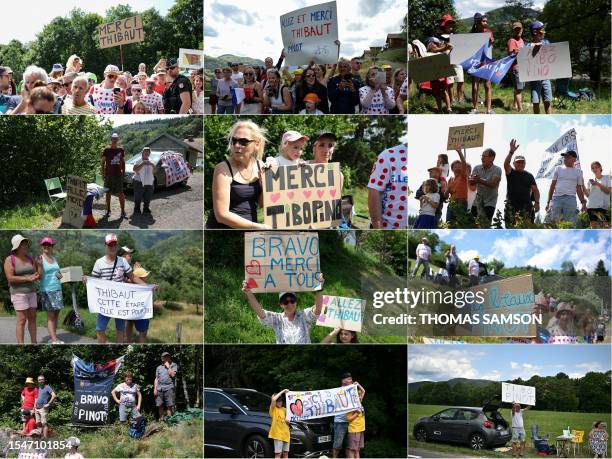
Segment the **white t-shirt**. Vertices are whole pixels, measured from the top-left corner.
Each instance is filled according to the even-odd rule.
[[[476,260],[473,259],[469,261],[468,267],[469,275],[478,276],[479,274],[480,265],[479,264]]]
[[[117,282],[123,282],[125,275],[131,273],[132,269],[123,257],[117,256],[117,261],[114,272],[113,267],[114,261],[109,261],[106,256],[105,256],[97,260],[96,261],[92,270],[91,276],[107,280],[111,280]]]
[[[367,187],[383,192],[382,212],[383,224],[383,228],[390,229],[403,228],[407,228],[407,205],[408,183],[407,160],[408,149],[406,145],[397,145],[380,153],[372,169],[369,182]]]
[[[373,89],[368,86],[364,86],[359,89],[359,93],[360,103],[362,104],[362,114],[388,114],[389,110],[386,106],[381,90],[376,90],[374,96],[372,97],[370,105],[366,106],[363,106],[363,103],[365,99]],[[386,93],[388,97],[391,101],[395,100],[393,89],[390,87],[386,87]]]
[[[579,185],[583,185],[583,174],[581,170],[576,168],[570,168],[563,166],[556,166],[552,179],[557,181],[553,196],[576,196],[576,187]]]
[[[139,386],[137,384],[133,384],[129,386],[124,382],[116,386],[114,390],[119,393],[119,398],[121,403],[127,406],[135,406],[137,401],[137,395],[140,390]]]
[[[138,171],[134,170],[134,175],[133,179],[142,183],[143,186],[154,185],[154,176],[153,174],[154,166],[150,164],[146,164]],[[142,159],[134,164],[134,168],[139,165],[143,163]]]
[[[244,77],[242,72],[239,71],[235,73],[233,71],[231,78],[237,83],[239,83],[244,80]]]
[[[419,213],[421,215],[426,215],[435,216],[436,210],[436,209],[427,202],[425,202],[421,205]],[[440,197],[439,193],[428,193],[424,196],[427,196],[430,200],[439,204]]]
[[[97,110],[97,114],[115,114],[117,111],[117,105],[114,100],[114,95],[113,88],[108,89],[104,88],[103,83],[94,86],[93,89],[92,96],[94,104]]]
[[[150,94],[145,92],[141,94],[140,99],[147,108],[152,114],[157,114],[163,110],[163,99],[162,95],[154,91]]]
[[[430,258],[431,254],[431,249],[428,244],[421,243],[419,245],[418,243],[416,250],[416,254],[417,258],[419,258],[427,260]]]
[[[597,186],[592,185],[590,180],[587,185],[589,191],[589,195],[588,199],[587,208],[594,209],[608,209],[610,205],[610,195],[605,193]],[[603,175],[601,179],[594,178],[592,179],[608,188],[611,186],[611,179],[610,175]]]
[[[511,413],[512,421],[512,428],[515,429],[524,429],[524,427],[523,416],[522,416],[524,409],[520,409],[520,411]]]
[[[279,154],[278,156],[274,157],[267,157],[266,160],[266,164],[268,164],[274,166],[282,166],[299,165],[299,164],[304,162],[304,161],[300,159],[296,160],[291,160]]]

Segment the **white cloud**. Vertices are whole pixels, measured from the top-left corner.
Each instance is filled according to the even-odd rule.
[[[437,381],[442,381],[458,377],[469,378],[478,378],[478,373],[471,363],[478,354],[465,351],[455,350],[451,350],[440,353],[440,347],[436,346],[431,348],[421,347],[421,349],[408,354],[408,378],[409,382],[426,380]]]

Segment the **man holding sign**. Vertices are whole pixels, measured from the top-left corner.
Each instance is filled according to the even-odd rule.
[[[530,409],[531,405],[521,410],[521,405],[514,401],[512,404],[511,416],[512,420],[511,424],[512,426],[512,449],[513,457],[523,457],[526,445],[526,435],[523,418],[523,412]]]
[[[543,99],[544,109],[546,114],[552,114],[552,109],[551,104],[553,95],[551,83],[549,79],[530,81],[531,99],[533,107],[533,114],[540,114],[540,95]],[[531,48],[533,53],[536,53],[542,45],[551,44],[548,40],[544,38],[545,34],[545,25],[539,21],[535,21],[530,24],[530,30],[532,42],[526,46]]]

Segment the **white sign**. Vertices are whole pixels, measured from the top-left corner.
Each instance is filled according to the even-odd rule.
[[[90,313],[97,313],[109,317],[128,320],[149,319],[153,317],[153,290],[156,285],[146,285],[116,282],[87,276],[86,278],[87,300]]]
[[[573,167],[580,169],[579,155],[578,151],[576,130],[572,128],[565,133],[550,146],[546,149],[546,153],[536,176],[536,179],[545,178],[552,178],[555,168],[563,164],[563,158],[561,154],[569,150],[577,152],[578,158]]]
[[[517,58],[520,82],[524,82],[553,79],[572,78],[572,72],[569,46],[569,42],[560,42],[535,47],[533,46],[526,46],[520,49]]]
[[[323,295],[323,309],[321,314],[317,319],[317,325],[334,328],[340,328],[357,332],[361,332],[363,317],[363,312],[365,305],[365,300],[361,299]]]
[[[502,382],[502,401],[510,403],[515,402],[525,405],[535,406],[536,402],[536,389],[532,386],[525,386]]]
[[[178,63],[180,68],[187,69],[198,69],[203,68],[204,56],[203,50],[192,49],[188,49],[180,48],[179,53]]]
[[[450,34],[450,44],[454,45],[450,55],[451,64],[460,64],[474,55],[483,45],[489,41],[491,35],[487,32],[482,33]]]
[[[357,384],[350,385],[326,390],[304,391],[290,391],[285,394],[286,398],[286,420],[292,422],[332,416],[343,414],[362,409],[361,402],[358,393]]]
[[[288,66],[309,64],[312,60],[317,64],[332,64],[338,62],[339,50],[335,42],[338,38],[338,23],[336,2],[332,1],[299,9],[280,16],[280,24],[286,62]]]
[[[62,278],[60,280],[61,283],[78,282],[82,282],[83,270],[81,266],[70,266],[66,267],[60,269],[60,273],[62,274]]]

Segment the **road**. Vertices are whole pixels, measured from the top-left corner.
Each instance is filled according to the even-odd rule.
[[[9,344],[15,344],[16,342],[15,332],[16,326],[16,318],[12,317],[2,317],[0,320],[0,343]],[[93,339],[81,336],[62,329],[57,329],[57,335],[58,339],[68,344],[93,344],[97,342]],[[49,336],[46,327],[37,327],[37,341],[42,344],[49,343]],[[25,337],[26,344],[29,344],[29,335],[26,328]]]

